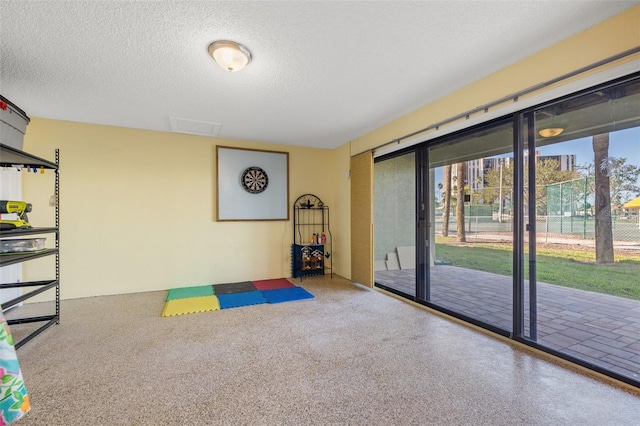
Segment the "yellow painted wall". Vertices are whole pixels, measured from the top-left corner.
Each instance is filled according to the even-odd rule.
[[[345,157],[357,154],[484,104],[535,85],[552,79],[633,48],[640,45],[640,5],[624,12],[517,63],[463,88],[453,93],[349,142],[337,150],[336,161],[340,164],[345,164]],[[350,235],[349,223],[350,219],[348,208],[337,212],[336,221],[343,235]],[[335,200],[348,200],[350,196],[350,186],[336,186]],[[341,261],[345,277],[350,278],[350,258],[346,255]],[[611,66],[638,59],[640,55],[636,54]],[[601,72],[606,66],[589,73]],[[547,90],[558,86],[549,86]]]
[[[334,245],[333,249],[334,253],[334,270],[338,275],[349,278],[351,277],[351,267],[350,254],[351,250],[350,231],[350,180],[349,176],[350,164],[350,160],[349,143],[333,150],[332,187],[334,191],[333,198],[332,217],[332,232],[334,236]]]
[[[65,299],[101,295],[160,290],[178,287],[290,276],[290,247],[292,240],[292,221],[234,222],[215,222],[216,163],[214,146],[219,145],[289,152],[290,204],[302,193],[314,193],[332,208],[333,194],[330,182],[322,178],[309,178],[310,163],[319,175],[334,168],[334,151],[281,145],[254,143],[34,118],[27,128],[24,150],[47,159],[54,159],[54,149],[60,148],[61,297]],[[36,226],[53,225],[53,207],[47,206],[53,191],[53,172],[42,174],[24,174],[23,197],[35,206],[29,218]],[[26,280],[43,279],[51,275],[53,257],[27,262],[24,267]]]

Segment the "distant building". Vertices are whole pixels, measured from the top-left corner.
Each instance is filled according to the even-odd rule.
[[[485,177],[488,171],[501,167],[511,167],[514,160],[513,157],[504,157],[502,158],[493,157],[489,158],[483,158],[471,160],[466,162],[467,166],[466,175],[466,184],[472,192],[479,192],[483,190],[486,184]],[[558,170],[563,171],[575,170],[576,166],[576,154],[553,155],[545,156],[540,155],[539,151],[536,151],[536,162],[541,161],[553,160],[558,162]],[[456,181],[457,177],[457,171],[456,167],[452,167],[452,178],[455,180],[451,190],[457,185]],[[528,165],[528,152],[525,152],[524,163]]]

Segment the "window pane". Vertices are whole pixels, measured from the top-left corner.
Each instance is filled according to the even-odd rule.
[[[431,241],[430,294],[429,299],[432,303],[507,331],[512,329],[512,281],[513,226],[512,222],[513,178],[513,128],[510,122],[492,126],[457,138],[445,144],[430,149],[429,158],[433,179],[433,201],[431,207],[435,216],[435,241]]]
[[[640,380],[640,209],[634,206],[640,194],[640,84],[636,81],[598,90],[548,106],[535,112],[536,124],[535,157],[536,253],[537,315],[536,330],[528,336],[543,345],[578,358],[586,362],[636,380]]]
[[[415,156],[413,152],[404,155],[381,161],[375,163],[374,168],[374,271],[374,278],[376,283],[413,296],[415,292],[415,185],[416,178],[415,167]]]

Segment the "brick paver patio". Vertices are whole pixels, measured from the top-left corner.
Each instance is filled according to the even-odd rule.
[[[537,291],[537,339],[538,343],[640,382],[640,301],[633,300],[538,282]],[[448,309],[458,312],[508,331],[512,330],[512,277],[445,265],[437,265],[431,268],[431,302]],[[415,270],[375,271],[375,282],[415,296]],[[525,319],[525,334],[529,335],[529,315]],[[528,294],[525,298],[525,312],[529,309]]]

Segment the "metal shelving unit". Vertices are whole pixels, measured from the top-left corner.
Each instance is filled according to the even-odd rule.
[[[293,278],[328,274],[332,275],[332,237],[329,218],[329,207],[325,205],[320,198],[312,194],[304,194],[297,199],[293,207],[293,228],[294,239],[291,250],[292,268],[291,274]],[[319,236],[324,236],[324,241],[318,240]]]
[[[41,293],[53,289],[55,290],[55,313],[41,316],[7,319],[9,325],[41,322],[45,323],[14,344],[17,349],[54,324],[59,324],[60,316],[60,256],[59,245],[60,241],[59,224],[59,150],[55,150],[55,163],[0,143],[0,167],[40,168],[54,170],[55,174],[55,227],[30,228],[25,230],[17,229],[0,231],[0,238],[40,234],[55,234],[55,248],[42,250],[35,252],[27,252],[12,254],[7,254],[0,256],[0,267],[11,265],[48,256],[55,256],[55,279],[40,281],[20,282],[0,284],[0,288],[21,288],[28,289],[27,292],[2,304],[1,307],[3,311]]]

